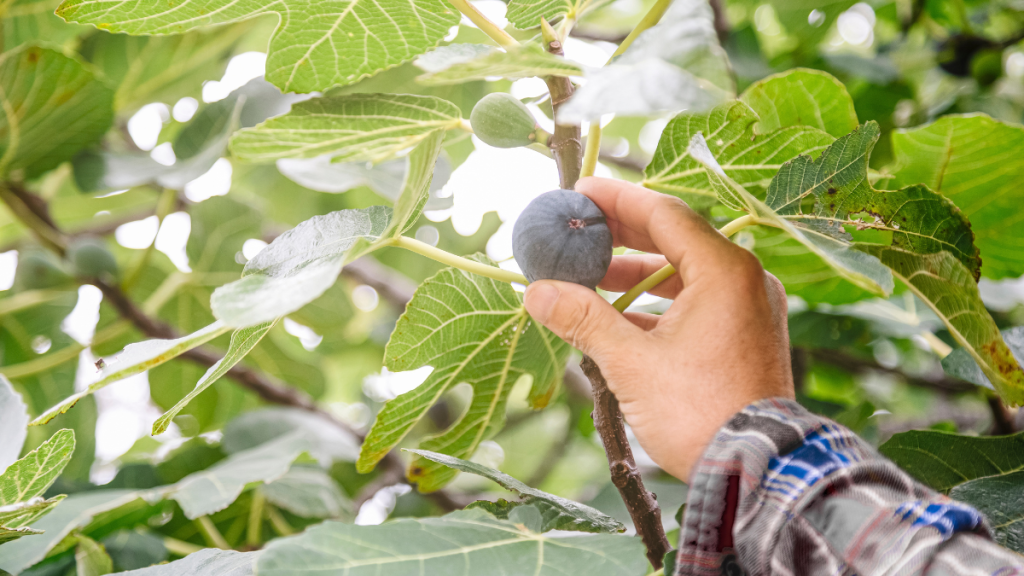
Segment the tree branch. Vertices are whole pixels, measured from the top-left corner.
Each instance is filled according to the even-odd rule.
[[[665,553],[670,549],[661,520],[661,512],[655,496],[644,487],[642,476],[636,465],[626,434],[618,401],[607,387],[607,383],[596,363],[589,356],[584,356],[580,366],[591,382],[594,394],[594,423],[605,447],[612,481],[626,505],[638,534],[646,546],[648,560],[656,569],[661,567]]]
[[[553,154],[558,169],[561,188],[571,190],[580,176],[583,152],[580,126],[560,124],[558,120],[558,112],[561,107],[571,96],[573,92],[573,85],[568,77],[550,76],[544,79],[549,89],[555,122],[555,127],[553,135],[549,141],[549,146]],[[555,39],[546,42],[546,47],[549,52],[557,56],[565,56],[561,42]]]
[[[646,548],[649,562],[657,569],[662,567],[664,555],[670,549],[661,520],[661,512],[654,495],[646,490],[629,445],[618,401],[607,387],[607,383],[596,363],[585,354],[580,366],[590,381],[594,398],[593,418],[607,455],[612,482],[617,488],[629,512],[634,525]],[[560,184],[563,189],[573,189],[581,171],[583,151],[580,140],[580,127],[557,124],[557,112],[560,106],[572,96],[573,87],[568,77],[546,77],[556,120],[556,128],[550,144],[559,172]],[[550,36],[546,22],[541,20],[548,52],[559,56],[563,55],[561,43]],[[659,4],[668,4],[663,0]]]
[[[814,360],[833,365],[855,374],[859,374],[871,371],[880,372],[896,376],[904,380],[907,384],[918,387],[926,388],[946,394],[955,394],[973,391],[977,389],[975,385],[950,377],[931,378],[911,375],[897,368],[888,368],[880,365],[872,360],[857,357],[848,353],[837,350],[827,349],[808,349],[807,353]]]

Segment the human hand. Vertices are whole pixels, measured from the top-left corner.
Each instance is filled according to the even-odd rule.
[[[655,295],[675,300],[664,315],[618,312],[595,292],[577,284],[545,280],[531,283],[526,290],[525,305],[532,317],[596,361],[639,442],[660,467],[684,481],[720,427],[748,403],[769,397],[794,397],[789,351],[785,291],[778,279],[764,271],[755,255],[731,242],[678,199],[622,181],[590,177],[579,180],[575,189],[595,202],[606,215],[616,246],[626,246],[649,254],[615,256],[600,288],[622,293],[670,262],[679,272],[651,291]]]

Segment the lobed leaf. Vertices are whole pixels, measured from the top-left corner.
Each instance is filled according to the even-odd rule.
[[[770,76],[751,85],[739,98],[757,114],[759,120],[753,129],[759,134],[765,134],[788,127],[805,126],[816,128],[838,139],[857,128],[858,122],[853,100],[842,83],[830,74],[812,69],[798,68]]]
[[[529,402],[536,408],[546,405],[559,382],[569,350],[568,346],[541,326],[533,323],[522,304],[521,298],[510,285],[449,267],[420,285],[399,321],[385,350],[385,366],[394,373],[431,365],[433,371],[419,387],[389,401],[378,415],[362,447],[356,469],[367,472],[405,436],[447,390],[464,381],[473,387],[473,397],[466,413],[447,431],[422,443],[421,448],[460,457],[470,457],[481,442],[493,436],[503,426],[508,395],[517,379],[527,377],[533,381]],[[436,490],[453,478],[456,471],[418,457],[410,466],[408,476],[425,492]],[[481,256],[476,260],[490,264],[489,260]]]
[[[0,373],[0,436],[3,440],[0,444],[0,475],[9,466],[17,460],[20,454],[27,435],[26,429],[29,419],[27,407],[20,394],[15,391],[10,381]]]
[[[167,5],[141,0],[65,0],[56,10],[65,21],[92,24],[109,31],[140,35],[179,34],[204,26],[244,21],[265,14],[276,14],[280,22],[270,41],[267,64],[267,79],[285,91],[308,92],[324,90],[336,85],[351,84],[365,77],[407,61],[437,45],[453,26],[459,23],[459,13],[442,0],[399,0],[335,2],[325,3],[312,0],[278,0],[272,3],[253,0],[202,0],[185,4]]]
[[[39,495],[24,501],[12,504],[0,506],[0,529],[18,529],[31,524],[39,518],[49,512],[67,496],[59,495],[45,500]],[[43,533],[38,531],[31,531],[32,534]]]
[[[376,526],[357,526],[330,521],[308,529],[301,535],[271,541],[257,562],[260,576],[298,576],[335,571],[352,576],[418,574],[491,574],[497,566],[505,576],[552,576],[570,573],[594,576],[631,576],[643,573],[647,566],[642,543],[636,538],[614,535],[588,535],[571,538],[551,538],[531,532],[508,521],[497,520],[479,509],[452,513],[440,518],[401,519]]]
[[[490,479],[505,488],[520,495],[522,501],[515,504],[535,506],[543,517],[541,532],[555,529],[599,533],[617,533],[625,531],[625,526],[613,518],[589,506],[535,489],[512,477],[492,468],[458,458],[430,451],[409,449],[409,451],[429,460],[463,472],[470,473]],[[507,518],[507,510],[503,513]]]
[[[211,366],[197,383],[194,389],[154,422],[151,433],[155,436],[165,432],[173,419],[194,399],[225,374],[248,354],[273,327],[278,321],[274,320],[254,326],[235,330],[232,334],[227,352],[218,362]]]
[[[550,22],[569,13],[577,20],[584,11],[598,7],[609,0],[593,0],[589,1],[583,0],[509,0],[506,13],[506,17],[516,28],[524,30],[539,27],[541,17]]]
[[[828,134],[815,128],[804,126],[784,126],[769,132],[759,132],[755,130],[761,122],[760,116],[745,103],[735,101],[722,104],[705,114],[684,113],[675,117],[666,125],[653,158],[645,171],[643,186],[679,197],[696,206],[706,206],[714,203],[718,196],[703,165],[691,156],[688,149],[691,140],[698,133],[703,134],[710,151],[726,174],[740,185],[763,191],[782,165],[800,154],[818,155],[835,140]]]
[[[1024,471],[1016,471],[1008,474],[984,477],[958,485],[950,491],[950,497],[973,506],[985,516],[992,526],[995,542],[1018,553],[1024,553]]]
[[[1019,160],[1024,154],[1024,127],[1001,122],[980,114],[945,116],[926,126],[894,132],[892,141],[895,163],[889,169],[894,175],[888,186],[900,187],[919,182],[952,200],[970,219],[976,242],[985,257],[984,276],[995,279],[1020,276],[1024,271],[1024,253],[1020,249],[1024,234],[1017,218],[1024,196],[1020,183],[1024,178],[1024,168]]]
[[[72,158],[78,151],[99,141],[113,121],[113,91],[77,60],[52,49],[28,45],[0,54],[0,175],[5,176],[16,170],[22,170],[26,179],[33,178]]]
[[[224,428],[221,449],[229,454],[235,454],[297,432],[305,438],[309,444],[308,452],[325,466],[329,466],[332,462],[354,462],[358,455],[358,442],[352,434],[341,429],[325,417],[302,409],[281,407],[271,407],[243,413],[229,422]]]
[[[994,389],[992,384],[968,350],[964,348],[957,348],[941,360],[942,367],[945,373],[950,376],[981,386]],[[1024,328],[1020,326],[1001,331],[1002,338],[1009,348],[1019,363],[1024,362]]]
[[[417,77],[417,81],[423,84],[432,85],[456,84],[468,81],[499,77],[511,80],[534,77],[555,76],[581,76],[584,72],[581,66],[564,58],[553,55],[536,45],[528,44],[510,48],[506,51],[489,50],[474,58],[467,60],[449,54],[434,54],[457,51],[457,56],[463,56],[465,52],[464,44],[441,47],[417,59],[416,64],[429,73]],[[447,66],[440,64],[442,60],[447,62]]]
[[[319,98],[295,104],[289,113],[240,132],[232,138],[231,149],[239,159],[252,162],[266,162],[286,158],[311,158],[328,154],[335,162],[378,162],[386,160],[415,145],[437,132],[442,132],[461,125],[461,112],[455,104],[435,97],[403,94],[357,94]]]
[[[87,27],[67,24],[53,13],[53,2],[49,0],[13,0],[6,3],[4,11],[0,16],[0,51],[6,52],[24,44],[42,41],[52,45],[63,47],[74,42],[76,37],[86,31]]]
[[[201,345],[224,333],[229,329],[222,322],[218,321],[191,334],[173,340],[159,339],[148,340],[126,346],[122,352],[112,359],[103,361],[103,366],[99,371],[98,380],[83,390],[72,395],[46,411],[29,424],[33,426],[46,424],[58,415],[66,413],[80,400],[88,396],[112,383],[143,372],[176,358],[185,352]]]

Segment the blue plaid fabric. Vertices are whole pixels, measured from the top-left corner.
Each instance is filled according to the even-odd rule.
[[[720,430],[693,473],[676,559],[676,574],[821,575],[925,574],[932,576],[960,575],[1024,575],[1024,558],[993,543],[986,521],[978,511],[922,486],[848,430],[831,421],[811,414],[793,401],[772,398],[748,406]]]

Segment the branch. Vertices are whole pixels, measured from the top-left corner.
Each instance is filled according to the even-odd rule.
[[[549,146],[553,154],[558,169],[561,188],[569,190],[573,189],[581,173],[583,151],[581,141],[581,126],[560,124],[558,120],[558,112],[561,107],[572,95],[574,88],[569,78],[560,76],[550,76],[545,78],[551,98],[554,119],[556,123],[554,133],[549,142]],[[557,56],[565,56],[560,40],[545,38],[547,51]]]
[[[600,161],[623,169],[643,174],[649,161],[633,156],[628,156],[616,157],[602,151],[599,156]]]
[[[1016,432],[1015,421],[1015,415],[1007,409],[998,396],[994,395],[989,395],[987,401],[991,411],[993,419],[993,423],[990,431],[990,435],[1010,435]]]
[[[729,35],[730,27],[722,0],[708,0],[713,13],[713,24],[720,44],[724,47]]]
[[[595,362],[585,355],[580,366],[591,382],[594,394],[594,423],[605,447],[612,481],[626,505],[638,534],[646,546],[648,560],[656,569],[661,568],[665,553],[670,549],[661,520],[661,512],[655,496],[645,489],[640,472],[636,465],[626,434],[618,401],[607,387],[607,383]]]
[[[814,360],[833,365],[855,374],[859,374],[871,371],[880,372],[896,376],[904,380],[907,384],[918,387],[926,388],[946,394],[953,394],[969,392],[978,389],[975,385],[951,377],[931,378],[911,375],[897,368],[890,368],[880,365],[872,360],[860,358],[845,352],[829,349],[811,349],[806,352]]]

